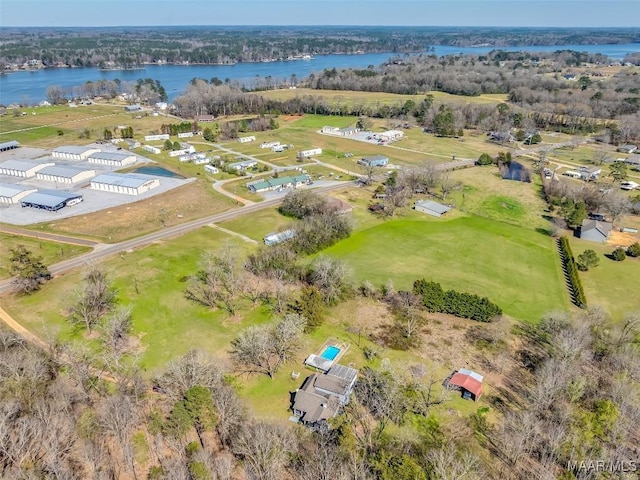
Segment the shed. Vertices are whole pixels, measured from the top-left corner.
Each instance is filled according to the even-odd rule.
[[[468,399],[472,399],[477,402],[483,392],[483,376],[477,373],[467,369],[460,369],[452,374],[445,382],[445,387],[452,389],[459,389],[462,393],[463,398]]]
[[[95,170],[90,170],[79,167],[55,166],[45,167],[36,173],[36,178],[42,180],[59,183],[67,183],[69,184],[79,182],[83,180],[87,180],[95,176],[96,174]]]
[[[32,187],[15,184],[0,183],[0,203],[5,204],[17,204],[23,198],[28,195],[37,191],[37,189]]]
[[[430,200],[419,200],[415,202],[414,210],[416,210],[436,217],[440,217],[452,209],[452,208]]]
[[[52,162],[38,163],[19,160],[8,160],[0,165],[0,174],[24,178],[34,177],[38,171],[46,167],[56,165]]]
[[[98,148],[92,147],[75,146],[64,146],[58,147],[52,150],[51,156],[55,158],[67,160],[85,160],[92,154],[102,151]]]
[[[22,207],[28,207],[47,210],[48,211],[57,211],[65,207],[74,205],[83,201],[83,196],[79,194],[67,191],[57,190],[41,190],[28,195],[21,200]]]
[[[100,152],[91,155],[86,159],[90,163],[118,167],[122,167],[136,163],[136,155],[129,153]]]
[[[386,166],[389,161],[388,157],[381,155],[374,155],[370,156],[361,158],[358,162],[359,164],[364,165],[371,167],[379,167]]]
[[[602,243],[606,242],[613,227],[611,223],[597,220],[584,219],[580,229],[580,238],[586,240]]]
[[[157,187],[160,185],[160,180],[155,177],[143,174],[127,173],[105,173],[93,178],[91,182],[91,188],[96,190],[119,193],[130,195],[138,195]]]

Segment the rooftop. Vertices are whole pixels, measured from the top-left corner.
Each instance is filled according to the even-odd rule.
[[[54,207],[58,205],[63,201],[82,197],[82,195],[80,194],[67,191],[57,190],[40,190],[40,191],[32,193],[23,198],[22,202],[35,204],[50,207]]]
[[[96,153],[91,154],[88,158],[102,159],[106,160],[121,161],[130,158],[133,154],[129,153],[123,154],[124,153],[105,152],[101,151]]]
[[[131,173],[119,174],[121,173],[105,173],[99,175],[92,179],[92,183],[101,183],[136,188],[156,178],[156,177],[148,175]]]
[[[52,152],[64,153],[71,154],[83,154],[88,151],[95,150],[100,150],[94,147],[78,146],[61,146],[53,149]]]
[[[81,167],[63,166],[59,166],[55,165],[53,166],[49,166],[42,169],[38,172],[39,174],[52,175],[63,177],[72,177],[80,173],[85,172],[93,172],[93,169],[86,169]]]
[[[603,234],[604,236],[608,236],[614,226],[611,223],[602,221],[585,219],[582,223],[581,229],[581,233],[587,232],[592,230],[596,230]]]
[[[31,169],[37,166],[42,164],[38,162],[34,162],[19,160],[8,160],[0,164],[0,167],[13,170],[26,171]],[[44,165],[52,165],[51,163],[47,163]]]
[[[419,200],[415,202],[415,206],[423,208],[430,210],[439,214],[443,214],[451,210],[451,208],[447,206],[441,204],[430,200]]]
[[[0,183],[0,196],[5,197],[12,197],[17,194],[24,191],[30,191],[30,190],[34,191],[37,189],[33,187],[16,184]]]

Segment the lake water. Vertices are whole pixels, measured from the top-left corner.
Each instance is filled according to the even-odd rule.
[[[314,72],[320,72],[327,68],[366,68],[370,65],[377,66],[387,61],[392,55],[390,52],[356,55],[322,55],[308,61],[303,60],[260,63],[242,63],[234,65],[195,65],[189,66],[179,65],[150,65],[141,70],[119,71],[102,71],[97,68],[67,68],[20,72],[16,72],[0,76],[0,104],[7,104],[24,102],[32,104],[46,99],[46,88],[51,85],[57,85],[69,90],[90,81],[119,79],[125,81],[135,81],[141,78],[152,78],[161,82],[167,92],[170,100],[180,94],[191,79],[196,78],[210,79],[214,77],[239,81],[250,87],[257,77],[272,77],[274,81],[288,80],[294,74],[299,80]],[[613,59],[622,59],[627,53],[640,52],[640,43],[612,45],[568,45],[513,47],[500,47],[500,49],[510,51],[542,51],[547,52],[566,49],[607,55]],[[476,54],[485,54],[497,47],[467,47],[435,46],[432,52],[438,56],[461,53]]]
[[[148,175],[161,176],[173,178],[184,179],[185,177],[170,171],[164,168],[155,166],[142,166],[144,167],[139,167],[132,171],[135,173],[144,174]]]

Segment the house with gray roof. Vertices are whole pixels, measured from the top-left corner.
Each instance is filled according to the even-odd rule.
[[[292,408],[294,415],[298,422],[317,430],[328,430],[328,420],[336,416],[348,402],[357,377],[357,370],[342,365],[336,364],[329,369],[325,374],[316,373],[306,378],[302,385],[294,394]]]
[[[247,187],[251,192],[256,193],[273,190],[280,190],[288,188],[297,188],[301,186],[310,184],[312,178],[307,174],[303,174],[301,175],[272,178],[251,182],[247,184]]]
[[[602,243],[606,242],[613,227],[612,223],[596,220],[586,219],[582,222],[579,238],[586,240]]]
[[[361,158],[357,163],[370,167],[382,167],[387,165],[389,161],[388,157],[381,155],[377,154]]]

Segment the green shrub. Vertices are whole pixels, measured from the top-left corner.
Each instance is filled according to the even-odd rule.
[[[625,254],[631,257],[640,257],[640,243],[636,242],[628,247]]]
[[[611,255],[613,259],[617,261],[621,261],[625,260],[626,256],[625,250],[623,248],[619,247],[613,251]]]
[[[586,298],[578,273],[578,269],[569,244],[567,237],[561,237],[559,244],[561,252],[561,259],[571,286],[573,303],[581,308],[586,308],[587,305]]]
[[[578,256],[576,263],[577,266],[580,271],[587,271],[591,268],[597,267],[599,263],[599,259],[596,252],[590,249],[585,251]]]
[[[480,156],[476,163],[478,164],[476,165],[491,165],[495,163],[495,161],[489,154],[485,153],[484,153],[480,155]]]

